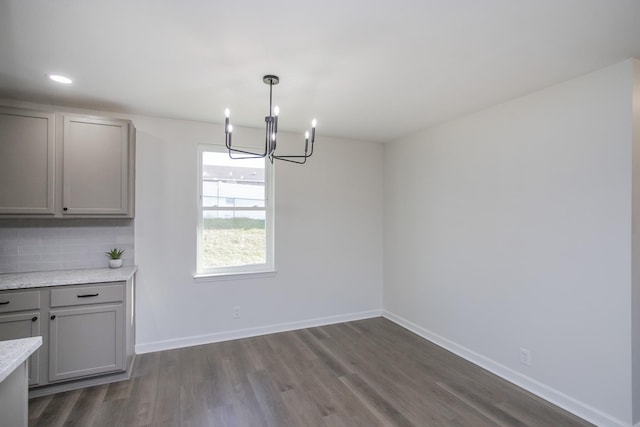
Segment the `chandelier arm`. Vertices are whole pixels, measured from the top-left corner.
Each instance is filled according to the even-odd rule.
[[[312,153],[306,153],[303,155],[273,155],[273,157],[279,160],[281,160],[298,162],[290,159],[305,159],[305,162],[307,158],[311,157]]]
[[[231,141],[232,135],[228,130],[228,124],[226,124],[225,127],[225,145],[227,149],[231,149]],[[229,120],[227,119],[226,119],[227,121]]]
[[[309,157],[313,154],[314,146],[314,140],[312,140],[311,143],[311,149],[309,153]]]
[[[310,155],[273,155],[274,158],[281,159],[289,159],[304,158],[308,158],[312,156]]]
[[[306,141],[305,146],[305,154],[303,155],[286,155],[274,156],[276,159],[283,160],[295,158],[306,158],[304,159],[311,157],[313,153],[314,144],[314,140],[311,140],[311,149],[309,152],[308,147],[308,142],[310,141]]]
[[[228,148],[230,158],[235,159],[243,159],[258,158],[262,158],[266,156],[267,152],[261,153],[257,153],[245,150],[236,149],[231,147],[231,142],[228,134],[225,143],[227,150]],[[248,155],[249,156],[233,157],[232,153],[239,153]]]
[[[305,164],[307,159],[310,156],[277,156],[273,155],[272,158],[283,161],[299,164]],[[302,158],[305,160],[300,161],[291,159],[292,158]]]
[[[225,145],[229,152],[230,158],[235,159],[244,159],[257,158],[261,158],[265,157],[266,153],[257,153],[245,150],[235,149],[237,148],[232,148],[232,133],[225,130]],[[246,154],[249,156],[234,157],[231,153],[237,153]]]
[[[254,153],[246,151],[239,150],[233,149],[229,149],[229,154],[230,158],[235,159],[248,159],[259,158],[263,158],[266,156],[259,153]],[[245,156],[235,157],[231,154],[233,153],[237,153],[248,154],[248,156]]]

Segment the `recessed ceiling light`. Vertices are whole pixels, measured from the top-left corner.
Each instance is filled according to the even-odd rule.
[[[48,74],[47,77],[53,81],[64,84],[71,84],[72,82],[73,81],[69,78],[61,75]]]

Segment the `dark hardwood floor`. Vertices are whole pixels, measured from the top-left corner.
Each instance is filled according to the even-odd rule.
[[[132,380],[31,399],[29,403],[29,426],[60,426],[155,426],[274,426],[585,426],[590,424],[440,348],[383,318],[359,321],[187,348],[139,355]]]

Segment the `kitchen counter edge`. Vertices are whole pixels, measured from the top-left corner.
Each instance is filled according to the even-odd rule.
[[[43,271],[35,272],[13,273],[4,273],[0,274],[0,291],[9,290],[58,286],[84,284],[100,283],[126,281],[133,277],[137,270],[137,266],[124,266],[116,269],[105,268],[66,270]]]
[[[4,381],[14,370],[42,345],[42,336],[37,336],[35,337],[24,338],[4,341],[0,341],[0,382]]]

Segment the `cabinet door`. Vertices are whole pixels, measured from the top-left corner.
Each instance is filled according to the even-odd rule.
[[[38,336],[40,335],[40,312],[27,312],[18,314],[8,314],[0,315],[0,341]],[[29,357],[29,385],[34,385],[39,384],[39,358],[40,350],[38,350]]]
[[[0,214],[54,214],[55,134],[55,122],[53,114],[42,113],[16,109],[0,108]]]
[[[123,338],[124,318],[123,303],[99,306],[88,306],[64,309],[51,310],[49,324],[49,381],[55,381],[124,370],[125,366],[123,354],[124,346]]]
[[[86,214],[101,215],[127,215],[129,211],[128,201],[129,179],[129,123],[125,121],[100,119],[75,116],[65,116],[63,134],[63,214],[76,215]]]

